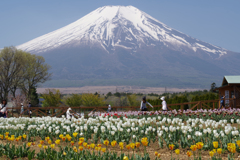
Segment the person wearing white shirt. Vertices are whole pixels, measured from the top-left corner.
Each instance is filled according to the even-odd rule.
[[[165,100],[165,97],[161,97],[162,103],[162,110],[164,111],[168,111],[167,104]]]
[[[111,112],[111,105],[109,103],[108,108],[108,112]]]
[[[153,107],[150,103],[146,101],[146,97],[143,97],[141,102],[140,109],[142,111],[147,111],[147,107],[146,104],[147,104],[153,108]]]
[[[67,112],[66,113],[66,118],[71,120],[72,114],[70,112],[71,108],[68,108]]]

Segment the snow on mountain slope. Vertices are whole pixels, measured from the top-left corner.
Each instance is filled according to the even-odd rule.
[[[227,50],[193,38],[169,27],[147,14],[132,6],[105,6],[97,9],[78,20],[64,27],[32,40],[16,47],[18,48],[35,54],[47,52],[47,51],[61,47],[68,47],[92,44],[98,44],[104,48],[109,53],[113,53],[117,46],[136,52],[136,49],[141,48],[141,46],[151,46],[164,45],[174,50],[178,50],[183,47],[186,47],[195,52],[199,50],[207,53],[211,58],[213,54],[215,58],[221,57],[222,55],[227,54]]]

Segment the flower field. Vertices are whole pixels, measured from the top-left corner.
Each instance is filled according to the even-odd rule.
[[[38,159],[43,160],[68,159],[94,159],[98,160],[103,159],[121,160],[134,159],[138,160],[157,159],[233,159],[238,157],[240,150],[239,123],[240,125],[239,115],[240,111],[236,109],[228,110],[202,110],[192,111],[188,110],[183,112],[174,110],[169,112],[117,112],[106,114],[96,113],[92,113],[89,118],[74,118],[70,121],[64,117],[59,118],[55,117],[11,118],[0,118],[0,157],[4,159]]]

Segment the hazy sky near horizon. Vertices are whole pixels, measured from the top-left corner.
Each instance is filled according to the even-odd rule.
[[[195,38],[232,51],[240,52],[240,4],[240,0],[190,0],[2,0],[0,3],[0,48],[13,45],[14,46],[19,45],[40,36],[65,26],[79,19],[99,7],[107,5],[131,5],[143,11],[162,22],[168,26]]]

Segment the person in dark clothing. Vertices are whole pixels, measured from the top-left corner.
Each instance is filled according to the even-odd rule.
[[[0,111],[0,117],[6,117],[7,109],[7,101],[6,100],[2,100],[2,104],[0,106],[1,110]]]
[[[140,110],[143,111],[147,111],[147,109],[146,104],[147,104],[153,108],[153,107],[150,103],[146,101],[146,97],[143,97],[141,103]]]
[[[225,96],[221,96],[220,105],[220,109],[226,108],[225,107],[225,105],[224,100]]]

